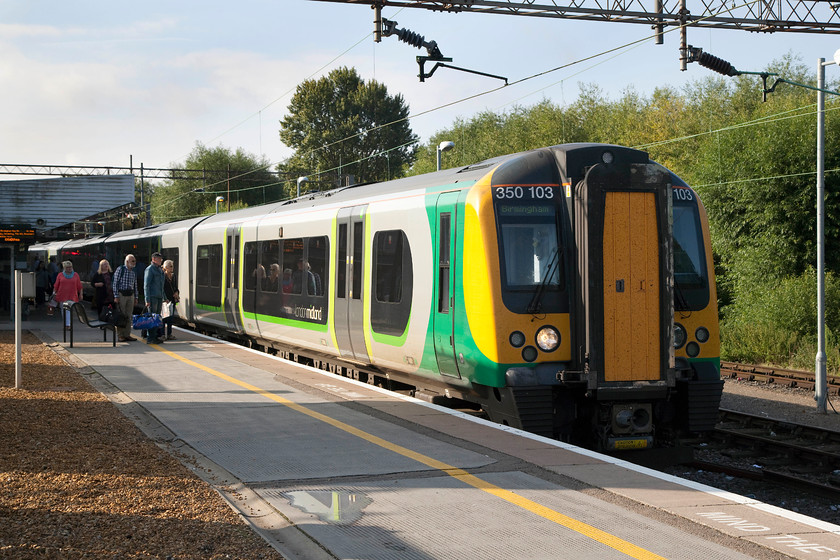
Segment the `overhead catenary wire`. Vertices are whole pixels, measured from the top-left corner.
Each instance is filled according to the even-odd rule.
[[[497,87],[486,90],[436,106],[426,110],[408,115],[407,117],[369,128],[304,153],[301,157],[306,157],[318,151],[326,149],[355,138],[361,135],[411,119],[418,118],[455,105],[482,97],[506,88],[538,78],[612,53],[621,51],[641,44],[657,36],[653,34],[644,37],[556,67],[530,75]],[[353,45],[311,74],[310,78],[331,64],[336,60],[357,46],[371,34],[368,34]],[[715,15],[710,15],[665,31],[669,33],[695,24]],[[252,170],[234,178],[239,178],[253,172],[261,171],[288,160],[283,160],[270,163],[266,166]],[[259,111],[255,112],[242,123],[249,119],[288,94],[292,88]],[[759,0],[752,0],[741,5],[746,6],[754,3]],[[222,135],[242,124],[240,123],[222,134]]]
[[[653,34],[549,69],[529,75],[514,81],[426,109],[417,113],[413,113],[404,118],[374,126],[351,135],[300,154],[303,159],[319,151],[327,149],[371,132],[397,124],[410,119],[416,119],[453,106],[491,94],[503,89],[527,82],[552,73],[603,57],[612,53],[616,54],[559,81],[548,85],[519,99],[523,98],[553,86],[619,56],[625,52],[637,47],[657,35]],[[758,124],[765,124],[774,120],[758,119],[753,123],[742,123],[721,129],[643,145],[638,147],[651,147],[717,132]],[[230,180],[240,179],[253,173],[263,171],[289,160],[285,158],[226,179],[206,186],[205,191]],[[368,34],[353,45],[311,74],[310,78],[315,75],[368,38]],[[670,33],[696,24],[706,18],[701,18],[670,29],[664,33]],[[249,117],[243,123],[284,97],[290,93],[291,89]],[[263,188],[287,183],[291,180],[286,180],[280,182],[257,186],[251,188]],[[169,201],[166,205],[171,204],[179,198],[195,191],[189,191]],[[316,171],[314,175],[322,175],[335,169]],[[357,163],[366,159],[378,156],[381,152],[351,163]],[[757,0],[752,0],[741,5],[746,6],[756,3]],[[383,152],[397,149],[402,146],[389,148]],[[221,135],[243,124],[239,123]],[[802,115],[794,115],[784,118],[794,118]],[[409,145],[415,142],[403,145]]]

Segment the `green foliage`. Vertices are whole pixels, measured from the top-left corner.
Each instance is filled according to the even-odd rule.
[[[810,268],[801,275],[742,288],[736,301],[726,309],[721,327],[722,339],[722,357],[727,360],[777,364],[798,367],[813,368],[816,351],[817,326],[816,315],[816,270]],[[834,273],[827,273],[825,284],[826,310],[836,310],[840,304],[840,280]],[[827,344],[830,356],[837,358],[836,337],[831,334],[840,332],[840,314],[826,312],[827,338],[835,342],[834,348]],[[840,367],[840,362],[834,360],[834,368]]]
[[[183,164],[171,163],[173,169],[194,170],[190,172],[178,171],[175,178],[167,180],[155,188],[151,200],[152,215],[155,223],[159,223],[188,218],[214,213],[216,196],[224,196],[226,209],[228,198],[233,206],[244,207],[274,202],[288,197],[276,175],[269,170],[270,164],[265,157],[259,158],[239,149],[232,151],[224,147],[208,148],[199,143]]]
[[[385,86],[375,81],[365,82],[353,69],[341,68],[318,80],[307,80],[299,85],[288,108],[290,113],[281,121],[280,139],[296,151],[293,157],[277,169],[292,182],[299,176],[308,176],[310,188],[331,188],[340,184],[344,176],[353,175],[357,182],[381,181],[402,176],[414,159],[416,138],[407,121],[409,110],[401,95],[390,96]]]

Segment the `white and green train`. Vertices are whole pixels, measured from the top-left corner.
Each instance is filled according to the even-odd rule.
[[[268,205],[113,234],[61,248],[62,259],[80,260],[75,269],[83,274],[102,255],[116,267],[128,253],[136,254],[141,268],[154,250],[175,261],[181,300],[178,313],[198,330],[213,332],[371,382],[383,380],[408,384],[424,395],[457,398],[477,404],[492,420],[548,436],[608,449],[646,448],[668,434],[710,430],[715,424],[721,391],[717,305],[706,213],[693,190],[643,152],[614,145],[569,144],[503,156],[469,166],[381,183],[347,187]]]

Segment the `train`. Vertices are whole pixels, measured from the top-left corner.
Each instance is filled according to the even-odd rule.
[[[581,143],[552,146],[493,158],[470,165],[378,183],[347,186],[266,205],[77,240],[34,245],[31,251],[72,261],[85,282],[103,257],[116,268],[130,252],[137,257],[140,276],[153,251],[175,262],[180,293],[179,316],[188,326],[363,381],[404,388],[431,402],[457,400],[478,409],[492,421],[564,441],[608,451],[642,449],[671,445],[675,437],[712,430],[715,425],[722,391],[717,300],[708,218],[697,193],[676,175],[639,150],[610,144]]]

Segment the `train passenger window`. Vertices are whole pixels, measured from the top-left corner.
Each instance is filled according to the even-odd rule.
[[[346,292],[347,252],[347,224],[340,224],[338,234],[338,251],[337,262],[336,297],[341,298],[346,298]]]
[[[439,238],[439,262],[438,266],[439,284],[438,312],[448,314],[450,307],[450,269],[451,233],[450,229],[451,213],[441,213],[440,219]]]
[[[299,295],[303,293],[303,289],[304,283],[308,283],[308,275],[303,274],[305,267],[303,250],[305,241],[301,238],[283,240],[283,257],[282,261],[283,271],[283,276],[282,287],[283,293],[295,294]],[[290,277],[286,277],[287,273],[290,273]]]
[[[404,232],[397,230],[377,232],[374,237],[374,292],[377,301],[385,303],[400,303],[402,296],[402,257]]]
[[[246,242],[244,245],[244,259],[243,263],[244,269],[244,290],[255,291],[259,280],[260,284],[265,277],[265,268],[261,273],[258,264],[258,242]]]
[[[353,222],[353,261],[352,286],[351,295],[352,299],[361,299],[362,293],[363,255],[364,238],[363,237],[364,224],[361,222]]]
[[[259,281],[258,283],[259,287],[263,292],[274,293],[279,293],[282,273],[280,262],[280,250],[281,244],[280,240],[260,241],[259,248],[259,265],[255,271]]]
[[[411,253],[408,238],[402,230],[388,230],[375,233],[373,241],[373,286],[374,297],[371,303],[371,328],[377,333],[398,336],[404,334],[410,316],[412,300],[413,276]]]
[[[310,295],[319,296],[324,296],[324,285],[327,279],[328,240],[326,236],[309,238],[308,242],[306,262],[313,277],[315,289]]]
[[[217,243],[212,245],[199,245],[196,249],[196,302],[202,305],[219,306],[221,302],[222,253],[222,245]]]
[[[161,251],[164,257],[164,260],[172,260],[174,267],[174,272],[177,278],[180,272],[179,263],[179,249],[176,247],[170,247],[168,248],[162,248]]]
[[[217,288],[221,287],[222,265],[222,244],[210,245],[198,246],[197,251],[197,265],[196,284],[200,286]]]

